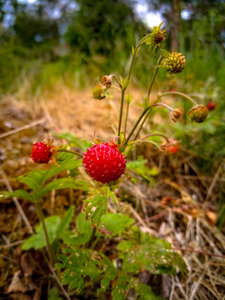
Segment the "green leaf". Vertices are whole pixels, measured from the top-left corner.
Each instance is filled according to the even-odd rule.
[[[86,204],[85,210],[86,216],[87,218],[91,220],[92,227],[98,227],[100,224],[102,215],[106,213],[107,199],[107,194],[104,194],[102,195],[98,193],[95,194],[95,195],[87,200],[85,200]]]
[[[84,244],[89,241],[90,238],[92,233],[91,225],[91,221],[89,220],[85,220],[85,215],[84,213],[80,213],[77,218],[76,222],[78,233],[77,237],[76,235],[75,237],[73,233],[73,235],[70,239],[70,243],[74,245],[79,245]]]
[[[92,146],[92,145],[93,144],[86,140],[82,140],[74,136],[72,133],[68,132],[60,132],[62,133],[57,134],[59,133],[54,134],[59,138],[61,138],[67,140],[70,144],[71,147],[78,147],[84,151],[88,150],[86,149]]]
[[[57,264],[56,268],[65,268],[63,275],[62,284],[69,284],[69,289],[77,289],[77,293],[81,293],[87,280],[90,280],[92,283],[98,280],[101,281],[101,288],[97,291],[100,292],[107,289],[111,281],[116,277],[117,271],[113,265],[105,255],[100,252],[96,252],[96,251],[78,248],[68,249],[67,255],[62,255],[58,258],[62,261],[62,264]]]
[[[137,161],[128,162],[127,165],[127,169],[132,171],[136,174],[141,176],[145,179],[150,182],[152,182],[152,177],[157,176],[159,173],[158,168],[154,167],[153,168],[149,168],[145,165],[147,162],[147,160],[145,160],[140,156],[139,156]]]
[[[153,237],[149,237],[148,233],[144,234],[139,231],[139,237],[137,240],[137,233],[135,239],[121,242],[118,246],[117,249],[121,251],[119,255],[120,258],[123,259],[123,263],[122,270],[126,272],[140,272],[143,268],[157,274],[166,273],[174,275],[177,273],[176,268],[180,268],[179,269],[183,276],[187,271],[186,265],[181,257],[176,253],[171,250],[171,244],[163,240]]]
[[[52,190],[58,190],[66,188],[70,188],[78,190],[89,191],[89,185],[86,181],[80,180],[79,181],[74,179],[75,178],[62,178],[55,180],[46,185],[44,188],[42,188],[38,194],[39,196],[39,198],[41,198],[48,192]]]
[[[25,242],[22,247],[23,250],[27,250],[32,248],[37,249],[38,249],[42,248],[46,246],[46,241],[44,233],[42,224],[40,223],[36,228],[35,230],[36,234],[28,238]],[[45,223],[48,236],[49,240],[49,242],[51,245],[56,238],[56,235],[57,229],[60,223],[60,216],[51,216],[46,218],[45,219]]]
[[[124,232],[126,229],[126,228],[130,227],[134,220],[122,214],[112,213],[108,213],[104,215],[103,215],[101,219],[101,222],[105,224],[105,228],[109,231],[113,231],[113,236],[117,235]]]
[[[114,192],[112,191],[110,191],[109,187],[107,191],[106,191],[108,195],[108,197],[110,197],[113,203],[116,204],[118,210],[121,211],[121,208],[119,203]]]
[[[122,273],[120,273],[118,278],[116,282],[113,286],[112,292],[113,298],[113,299],[119,300],[123,300],[127,299],[127,294],[132,287],[135,291],[135,296],[131,299],[150,300],[163,300],[163,299],[157,296],[152,292],[150,287],[149,286],[145,284],[140,282],[137,278],[126,275]]]
[[[112,293],[113,297],[113,300],[126,300],[126,296],[131,286],[130,285],[130,279],[131,279],[129,275],[120,275],[113,287]]]
[[[15,197],[28,200],[32,201],[32,196],[26,191],[19,189],[12,192],[2,191],[0,193],[0,198],[2,199]]]
[[[49,300],[63,300],[63,298],[59,297],[59,294],[56,288],[54,286],[50,291],[50,295],[48,299]]]
[[[66,215],[64,217],[61,221],[57,228],[56,233],[56,238],[63,238],[63,236],[65,232],[65,230],[67,230],[68,229],[71,222],[74,214],[74,210],[75,208],[74,206],[70,206],[70,207],[67,211]]]
[[[129,82],[129,78],[127,77],[124,81],[122,85],[122,89],[123,91],[127,89],[126,88],[128,87]]]
[[[74,206],[71,206],[62,220],[61,220],[60,216],[52,216],[45,218],[45,224],[49,240],[50,245],[51,244],[56,240],[61,238],[62,239],[68,239],[68,235],[69,236],[73,234],[72,232],[68,230],[69,226],[70,222],[71,223],[74,212]],[[32,249],[30,248],[38,249],[42,248],[46,246],[46,241],[42,224],[40,222],[39,224],[35,230],[36,233],[32,236],[28,238],[22,246],[22,249],[25,250]]]
[[[38,201],[36,200],[40,199],[43,194],[43,193],[39,194],[41,188],[46,181],[56,174],[66,170],[73,170],[78,167],[82,164],[82,160],[76,160],[74,155],[70,153],[64,153],[62,152],[58,154],[57,158],[58,164],[61,166],[59,167],[55,165],[51,169],[47,170],[32,171],[26,176],[20,176],[18,179],[19,182],[25,183],[28,187],[32,189],[33,191],[32,197],[33,201]],[[54,183],[51,184],[54,185]]]
[[[136,293],[135,295],[135,299],[144,300],[166,300],[159,297],[152,292],[150,287],[147,285],[138,281],[136,278],[132,278],[131,283],[131,287],[133,287],[134,288]]]
[[[132,95],[129,93],[127,93],[125,98],[127,103],[130,104],[132,100]]]

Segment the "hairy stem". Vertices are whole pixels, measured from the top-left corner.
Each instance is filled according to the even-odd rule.
[[[166,104],[164,103],[154,103],[156,104],[151,105],[155,107],[156,106],[162,106],[167,108],[171,111],[173,111],[173,108],[172,108]]]
[[[167,92],[157,96],[160,98],[161,98],[167,95],[173,94],[182,96],[183,97],[190,101],[195,105],[199,105],[198,104],[194,99],[187,95],[183,93],[179,92],[178,92],[172,91],[174,92]]]
[[[151,80],[150,83],[146,98],[144,99],[146,99],[145,102],[146,100],[145,106],[149,105],[150,94],[152,89],[153,84],[157,74],[160,63],[163,57],[162,54],[158,59],[157,64],[154,69],[154,72]],[[150,110],[145,117],[142,122],[138,130],[134,139],[136,140],[137,139],[139,134],[142,129],[144,124],[148,117],[151,112],[151,110]]]
[[[116,79],[115,80],[118,84],[119,85],[120,89],[122,89],[122,85],[121,84],[114,74],[113,73],[112,78]]]
[[[44,219],[44,215],[39,201],[35,203],[35,205],[39,218],[40,222],[42,225],[46,241],[46,244],[47,250],[52,267],[54,268],[54,263],[52,250],[50,245],[47,231]]]
[[[149,37],[147,36],[144,37],[140,40],[133,53],[132,59],[130,67],[128,74],[128,81],[129,81],[131,74],[135,58],[138,52],[140,47],[144,41]]]
[[[126,117],[125,118],[124,133],[124,138],[126,138],[126,134],[127,124],[128,119],[129,109],[130,102],[127,102]]]
[[[122,146],[121,148],[120,146],[120,152],[122,152],[126,147],[130,139],[137,127],[140,122],[144,116],[148,111],[148,110],[152,108],[151,104],[150,106],[146,107],[142,113],[139,117],[131,131],[127,138],[125,142]]]
[[[137,139],[139,134],[142,129],[145,122],[149,116],[150,112],[151,114],[152,109],[150,109],[143,120],[135,136],[134,140],[136,140]]]
[[[121,127],[123,111],[124,98],[125,92],[129,83],[130,78],[132,70],[134,63],[135,58],[138,52],[141,45],[148,37],[149,36],[146,36],[140,40],[133,53],[132,59],[128,74],[127,79],[127,83],[126,87],[122,87],[121,90],[121,96],[120,113],[119,118],[118,131],[118,135],[120,138]],[[119,138],[119,142],[120,144],[120,140]]]
[[[148,105],[149,103],[149,99],[152,87],[156,76],[159,68],[159,65],[162,59],[162,56],[160,56],[157,62],[157,65],[155,66],[153,75],[151,80],[150,83],[147,95],[148,99]]]
[[[122,120],[123,108],[124,98],[125,90],[122,89],[121,92],[121,101],[120,110],[119,119],[118,130],[119,142],[120,144],[120,138],[121,126]]]
[[[150,134],[145,136],[140,139],[141,140],[143,140],[149,137],[154,136],[159,136],[163,137],[169,144],[169,140],[165,135],[158,133],[152,133],[154,134]]]

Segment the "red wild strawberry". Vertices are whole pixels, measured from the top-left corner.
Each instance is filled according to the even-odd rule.
[[[172,145],[168,147],[168,152],[172,154],[176,154],[178,152],[179,148],[179,144],[174,145],[172,147]]]
[[[117,145],[110,145],[107,143],[101,143],[100,145],[96,144],[88,149],[84,154],[83,162],[85,169],[93,179],[102,183],[108,183],[116,180],[120,178],[125,171],[126,167],[126,161],[125,156],[120,153]]]
[[[179,149],[179,145],[178,142],[173,139],[169,138],[169,143],[167,144],[163,144],[161,147],[163,151],[165,151],[166,154],[175,154],[177,153]]]
[[[216,106],[215,102],[208,102],[207,105],[208,110],[210,111],[214,110]]]
[[[31,157],[32,158],[34,162],[39,163],[48,163],[52,155],[52,152],[50,151],[51,147],[50,147],[45,143],[41,142],[37,142],[33,145],[32,149],[30,158]]]

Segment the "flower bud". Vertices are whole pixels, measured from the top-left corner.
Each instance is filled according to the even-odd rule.
[[[160,45],[165,39],[165,35],[166,37],[165,32],[165,30],[162,30],[158,29],[154,32],[153,30],[153,44],[156,45]]]
[[[183,109],[181,108],[175,108],[171,113],[171,118],[174,122],[178,122],[177,121],[182,119],[183,115]]]
[[[107,89],[111,87],[112,81],[112,75],[108,75],[110,76],[104,76],[102,79],[102,83]]]
[[[176,74],[182,72],[186,64],[186,61],[185,56],[184,56],[180,53],[175,52],[173,51],[172,53],[168,53],[167,55],[162,62],[162,67],[166,68],[167,71],[171,74]]]
[[[93,97],[96,99],[101,100],[107,97],[105,95],[103,92],[103,90],[100,84],[96,86],[93,90]]]
[[[208,111],[207,107],[199,105],[194,107],[189,111],[189,116],[192,122],[193,121],[199,123],[200,123],[204,122],[208,115]]]

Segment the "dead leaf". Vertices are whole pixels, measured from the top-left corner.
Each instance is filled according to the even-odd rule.
[[[11,282],[8,289],[8,293],[16,293],[21,292],[19,293],[24,293],[28,291],[28,289],[24,282],[23,282],[22,278],[20,278],[21,271],[20,270],[14,273],[14,274]]]
[[[215,212],[211,211],[206,211],[205,215],[206,215],[207,218],[209,223],[211,226],[215,226],[217,221],[217,216]]]
[[[163,206],[161,207],[168,205],[168,204],[173,205],[177,203],[177,202],[173,197],[169,196],[164,196],[166,197],[163,197],[161,201],[160,206]]]
[[[33,258],[29,252],[25,252],[21,257],[20,264],[21,262],[21,266],[23,270],[25,276],[28,277],[26,276],[31,276],[35,270],[36,268],[36,263]]]
[[[20,293],[14,293],[10,295],[9,299],[12,300],[33,300],[33,297],[29,295]]]

